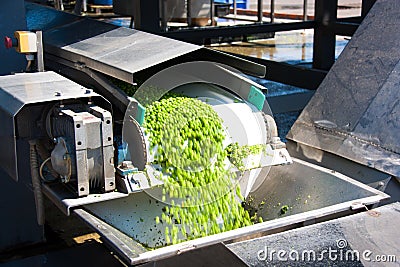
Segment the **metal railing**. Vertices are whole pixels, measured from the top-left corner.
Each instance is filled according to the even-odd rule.
[[[264,1],[262,0],[257,0],[257,22],[261,23],[263,22],[264,14],[264,6],[263,8]],[[270,23],[274,23],[275,21],[275,0],[270,0],[270,11],[269,13]],[[303,12],[302,17],[303,21],[309,20],[308,19],[307,9],[308,7],[308,0],[303,0]],[[233,11],[234,19],[237,19],[237,1],[233,0]],[[211,13],[213,10],[213,6],[211,3]],[[243,20],[247,20],[245,19],[240,19]],[[210,2],[215,2],[213,1],[212,1]]]

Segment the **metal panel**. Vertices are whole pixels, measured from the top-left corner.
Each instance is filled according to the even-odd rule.
[[[133,74],[140,71],[185,55],[201,50],[203,55],[211,60],[224,61],[232,62],[236,67],[244,72],[258,76],[262,76],[265,72],[265,68],[257,64],[222,53],[203,48],[199,46],[131,29],[119,27],[102,22],[76,16],[33,4],[27,4],[28,25],[30,29],[43,29],[45,48],[46,55],[51,55],[71,61],[78,67],[83,68],[87,67],[130,83],[133,83]],[[48,20],[49,16],[55,20]]]
[[[198,49],[201,47],[127,28],[120,28],[110,29],[105,32],[103,28],[110,28],[107,26],[98,24],[99,22],[88,20],[86,21],[81,21],[53,30],[44,32],[45,51],[51,54],[58,55],[74,62],[79,62],[83,63],[90,68],[131,83],[133,82],[133,73],[134,73]],[[97,32],[94,32],[92,36],[87,36],[87,30],[92,29],[101,29]],[[74,37],[69,33],[74,32]]]
[[[0,155],[0,165],[13,179],[18,180],[16,142],[18,135],[16,131],[17,124],[15,117],[25,105],[63,100],[68,99],[74,99],[94,97],[100,97],[99,95],[53,72],[42,72],[38,73],[24,73],[0,77],[0,117],[3,125],[0,129],[0,137],[5,141],[0,143],[0,150],[7,152]]]
[[[182,55],[201,48],[202,47],[198,46],[139,31],[131,29],[119,27],[102,22],[71,15],[65,15],[61,12],[33,4],[27,4],[27,16],[34,18],[28,25],[31,29],[44,28],[44,34],[45,52],[51,54],[65,58],[71,61],[83,63],[93,69],[118,78],[130,83],[134,80],[131,74]],[[48,20],[48,16],[55,17],[61,17],[57,23]],[[41,16],[44,12],[47,16]]]
[[[396,176],[400,176],[400,134],[400,123],[399,119],[400,109],[398,92],[400,76],[400,36],[398,32],[400,25],[400,17],[398,16],[399,2],[395,1],[379,0],[373,7],[313,97],[288,134],[288,139],[333,153],[362,164]]]
[[[98,107],[91,107],[91,112],[102,119],[102,128],[101,132],[103,153],[103,160],[102,165],[103,163],[104,184],[104,188],[105,192],[108,192],[114,190],[116,186],[115,179],[115,173],[113,161],[114,155],[114,150],[113,143],[114,139],[113,136],[112,117],[111,113]]]

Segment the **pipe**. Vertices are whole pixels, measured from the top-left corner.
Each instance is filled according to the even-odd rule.
[[[187,23],[189,27],[192,26],[192,11],[191,13],[192,4],[191,0],[186,0],[187,16]]]
[[[261,23],[263,22],[263,0],[258,0],[257,3],[257,12],[258,22]]]
[[[306,21],[308,18],[307,14],[308,0],[304,0],[303,5],[303,21]]]
[[[271,0],[270,7],[270,23],[274,23],[275,15],[275,0]]]
[[[37,219],[37,223],[40,225],[44,225],[45,219],[44,212],[43,195],[41,187],[41,181],[39,176],[38,167],[39,169],[38,162],[36,149],[36,145],[37,141],[35,140],[31,140],[29,141],[30,147],[30,165],[32,181],[32,185],[34,193],[36,208]]]

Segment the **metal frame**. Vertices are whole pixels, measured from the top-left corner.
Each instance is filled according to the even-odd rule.
[[[151,1],[152,4],[145,0],[135,0],[138,5],[142,2],[153,5],[152,12],[144,13],[135,17],[135,28],[145,31],[148,31],[168,37],[198,44],[203,44],[208,42],[213,38],[239,36],[246,36],[254,34],[262,34],[303,29],[314,29],[314,39],[312,68],[301,68],[288,64],[253,58],[249,59],[267,67],[270,72],[275,74],[279,71],[279,75],[267,74],[266,78],[271,80],[288,84],[308,89],[316,89],[335,60],[335,39],[336,35],[352,36],[376,0],[362,0],[362,16],[353,18],[337,19],[338,0],[333,1],[315,0],[315,16],[314,20],[307,20],[306,6],[308,1],[304,0],[303,22],[281,23],[273,23],[274,19],[274,0],[271,1],[271,5],[270,18],[272,23],[262,23],[263,18],[262,0],[258,0],[257,22],[249,25],[239,25],[224,27],[203,27],[193,28],[189,27],[176,30],[163,31],[159,26],[158,1]],[[298,79],[299,75],[306,75],[310,79]],[[153,26],[156,20],[157,27]],[[152,21],[148,25],[146,21]],[[292,75],[294,71],[297,75]]]
[[[61,210],[64,214],[69,216],[71,213],[71,209],[85,205],[115,199],[127,197],[129,194],[118,192],[111,192],[99,194],[92,194],[82,197],[77,198],[75,193],[71,191],[67,190],[65,186],[61,184],[43,184],[42,190],[45,195]]]

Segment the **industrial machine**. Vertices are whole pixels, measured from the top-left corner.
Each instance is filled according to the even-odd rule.
[[[2,136],[0,165],[2,169],[3,190],[18,188],[15,192],[26,197],[27,193],[20,188],[24,183],[32,186],[36,204],[27,206],[27,220],[20,220],[13,214],[4,228],[17,228],[16,233],[8,234],[0,241],[0,248],[5,249],[23,243],[43,242],[43,226],[46,220],[43,194],[67,216],[76,215],[97,232],[125,263],[133,265],[156,261],[224,242],[232,243],[295,227],[325,220],[332,217],[356,212],[388,198],[387,194],[339,173],[290,156],[278,135],[275,122],[264,95],[267,89],[247,78],[243,73],[261,76],[265,75],[265,69],[259,65],[201,47],[130,29],[123,28],[57,11],[33,4],[26,4],[28,28],[43,30],[44,64],[47,71],[0,76],[0,117],[4,126],[0,130]],[[247,157],[244,161],[244,170],[238,171],[232,184],[239,184],[248,209],[259,213],[265,222],[217,234],[166,246],[163,225],[154,225],[154,219],[165,208],[173,205],[172,201],[160,201],[163,182],[155,173],[162,171],[154,163],[143,124],[147,106],[169,92],[196,98],[210,105],[223,121],[227,144],[236,142],[240,145],[264,145],[264,152]],[[129,96],[116,86],[115,79],[135,85],[135,92]],[[39,225],[31,224],[34,218]]]

